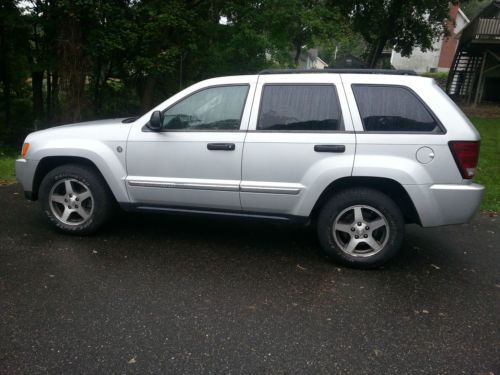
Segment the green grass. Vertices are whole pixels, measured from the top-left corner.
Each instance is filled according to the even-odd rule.
[[[490,210],[500,212],[500,119],[487,119],[471,118],[471,120],[481,134],[481,146],[479,164],[475,180],[479,183],[487,187],[481,208],[484,210]],[[16,158],[16,153],[12,151],[0,151],[0,182],[15,182],[14,162]]]
[[[475,180],[486,187],[486,189],[481,208],[484,210],[490,210],[500,212],[500,119],[488,119],[470,118],[481,135],[481,144],[479,162]]]
[[[4,149],[0,148],[0,183],[10,182],[14,182],[16,179],[15,167],[15,163],[17,156],[16,152],[9,149]]]
[[[16,157],[11,155],[7,155],[0,151],[0,182],[14,182],[15,180],[15,175],[14,166]]]

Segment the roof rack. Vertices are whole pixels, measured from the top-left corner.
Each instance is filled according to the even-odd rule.
[[[411,70],[383,69],[267,69],[259,72],[258,74],[262,75],[275,74],[281,74],[314,73],[325,73],[348,74],[374,74],[397,75],[407,75],[416,76],[417,74],[415,71]]]

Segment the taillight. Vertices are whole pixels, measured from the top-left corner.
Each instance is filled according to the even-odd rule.
[[[469,179],[473,178],[475,173],[479,155],[480,141],[450,141],[449,146],[453,155],[458,168],[461,174],[464,179]]]

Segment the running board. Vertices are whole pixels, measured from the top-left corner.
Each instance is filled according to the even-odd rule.
[[[270,214],[249,212],[229,211],[222,211],[194,208],[172,207],[154,206],[126,203],[120,203],[120,205],[125,211],[144,212],[159,213],[190,216],[221,217],[235,217],[245,219],[267,220],[283,222],[304,224],[308,222],[308,217],[288,215],[274,215]]]

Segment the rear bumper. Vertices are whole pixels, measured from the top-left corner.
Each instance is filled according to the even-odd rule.
[[[468,223],[479,209],[484,190],[484,186],[473,183],[468,185],[450,184],[422,185],[406,185],[404,186],[413,202],[419,215],[420,221],[422,226],[429,227],[445,225]]]
[[[34,176],[38,162],[38,161],[23,159],[18,159],[15,163],[16,178],[22,186],[25,193],[26,198],[33,200],[33,192],[32,194]]]

